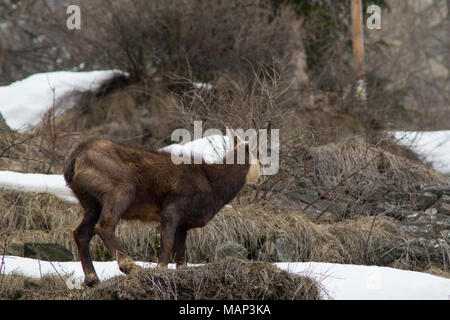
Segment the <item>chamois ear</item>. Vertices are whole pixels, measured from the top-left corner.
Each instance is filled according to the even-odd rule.
[[[240,136],[236,135],[234,130],[226,121],[225,123],[226,127],[229,129],[231,136],[232,134],[234,144],[233,145],[235,149],[237,145],[243,141],[238,137]]]
[[[250,119],[253,124],[254,129],[258,132],[259,130],[259,128],[255,119],[254,118],[250,118]]]

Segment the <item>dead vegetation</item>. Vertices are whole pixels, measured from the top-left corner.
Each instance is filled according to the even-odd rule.
[[[65,279],[54,276],[45,276],[40,279],[33,279],[17,275],[4,276],[0,277],[0,299],[53,300],[203,300],[315,300],[321,299],[318,284],[312,279],[291,274],[281,270],[270,264],[259,262],[246,262],[241,260],[230,259],[197,267],[192,267],[174,270],[155,268],[143,269],[138,272],[128,276],[118,276],[102,282],[97,287],[79,290],[69,290],[66,285]]]
[[[162,299],[166,300],[175,299],[181,300],[202,299],[235,300],[319,300],[319,291],[315,282],[309,278],[296,276],[280,270],[270,264],[258,262],[247,262],[232,259],[213,263],[200,267],[190,267],[179,270],[155,269],[144,269],[130,277],[118,277],[105,281],[97,288],[88,292],[87,299],[98,299],[98,297],[107,297],[111,299]]]
[[[240,205],[235,201],[232,208],[224,208],[206,227],[190,230],[187,241],[187,250],[190,263],[209,263],[220,260],[217,254],[218,247],[226,243],[233,242],[244,246],[248,252],[247,259],[260,261],[275,262],[284,260],[291,261],[310,261],[391,266],[398,260],[415,261],[408,268],[416,270],[426,270],[431,266],[428,262],[426,250],[409,250],[413,243],[412,238],[401,231],[399,223],[391,218],[365,216],[340,222],[319,224],[312,222],[310,216],[300,211],[292,211],[262,208],[254,204]],[[9,192],[2,192],[2,212],[6,212],[0,220],[2,242],[0,246],[0,251],[8,255],[23,255],[23,243],[28,242],[52,242],[61,244],[73,252],[78,260],[72,232],[81,219],[79,205],[67,203],[50,195]],[[136,222],[124,222],[119,224],[116,233],[121,244],[128,254],[136,260],[147,261],[157,261],[160,248],[159,227],[155,224],[144,224]],[[114,260],[97,237],[94,237],[91,246],[93,260]],[[444,266],[433,262],[434,267]]]

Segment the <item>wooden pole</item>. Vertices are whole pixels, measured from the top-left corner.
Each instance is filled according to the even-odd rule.
[[[364,67],[364,47],[363,40],[362,7],[361,0],[351,0],[352,2],[351,8],[352,14],[352,27],[353,45],[354,67],[357,79],[357,91],[356,93],[357,97],[361,102],[363,106],[365,106],[366,98],[365,86]]]

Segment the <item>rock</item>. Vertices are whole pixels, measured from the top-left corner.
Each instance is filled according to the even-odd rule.
[[[439,213],[442,214],[449,216],[450,216],[450,203],[442,203],[439,209]]]
[[[448,185],[434,184],[432,185],[422,185],[419,187],[422,192],[429,192],[434,194],[440,197],[443,195],[450,195],[450,186]]]
[[[234,242],[226,242],[219,246],[216,253],[216,259],[236,258],[241,259],[247,259],[248,255],[248,251],[245,247],[238,243]]]
[[[441,234],[445,240],[450,240],[450,230],[445,230],[441,231]]]
[[[407,260],[406,258],[400,258],[402,259],[398,259],[391,263],[389,266],[396,269],[406,270],[410,270],[411,268],[410,264]]]
[[[411,244],[408,249],[408,254],[410,259],[412,258],[419,259],[425,257],[426,257],[430,254],[429,253],[426,247],[424,246],[413,244]]]
[[[287,239],[283,238],[276,238],[275,241],[275,248],[277,256],[277,261],[282,262],[290,262],[295,261],[296,255],[295,249],[293,245]]]
[[[73,261],[74,257],[71,251],[61,245],[54,243],[24,243],[24,257],[26,257],[44,260],[53,261]]]
[[[312,188],[314,185],[311,180],[311,179],[304,177],[302,177],[297,180],[299,181],[296,181],[296,186],[301,188],[303,189]],[[304,173],[302,172],[301,171],[299,175],[301,175]]]
[[[305,190],[304,192],[297,194],[293,200],[300,200],[305,203],[308,204],[315,200],[319,195],[317,191],[313,190]]]
[[[414,225],[404,225],[399,228],[404,232],[409,233],[417,233],[419,231],[419,227]]]
[[[422,185],[421,187],[421,191],[424,192],[432,193],[437,195],[438,197],[442,196],[443,192],[443,189],[441,185]]]
[[[417,196],[416,208],[419,210],[424,210],[428,208],[434,204],[438,199],[439,197],[437,194],[429,192],[422,192],[417,195]]]
[[[429,217],[430,220],[428,221],[436,221],[437,217],[438,210],[435,208],[430,208],[426,209],[424,213],[427,216],[425,217]]]
[[[406,218],[410,217],[415,214],[415,212],[403,207],[394,205],[389,203],[381,202],[375,205],[374,209],[383,214],[398,220],[402,220]]]
[[[450,204],[450,195],[444,194],[441,198],[440,200],[441,202],[446,204]]]
[[[6,248],[3,248],[2,246],[1,250],[5,252],[5,255],[20,256],[22,256],[24,251],[24,247],[23,244],[14,242],[7,244]]]
[[[395,262],[396,260],[401,259],[404,255],[404,248],[400,246],[396,246],[398,247],[386,248],[378,253],[377,258],[377,264],[381,266],[388,266]]]

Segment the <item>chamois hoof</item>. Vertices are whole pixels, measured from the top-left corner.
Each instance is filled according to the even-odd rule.
[[[128,274],[136,272],[143,268],[137,266],[131,258],[125,254],[119,251],[117,251],[117,260],[119,267],[120,271],[126,274]]]
[[[188,267],[187,265],[188,264],[184,262],[182,263],[178,263],[176,264],[176,268],[177,270],[181,269],[184,269]]]
[[[87,274],[85,277],[83,284],[84,287],[86,287],[90,288],[95,287],[98,283],[99,285],[100,281],[97,276],[96,274]]]
[[[156,268],[161,269],[168,269],[168,264],[160,263],[158,263],[156,267]]]
[[[123,264],[121,264],[119,265],[119,269],[124,273],[127,274],[129,274],[137,272],[142,269],[142,268],[135,264],[135,263],[131,261]]]

